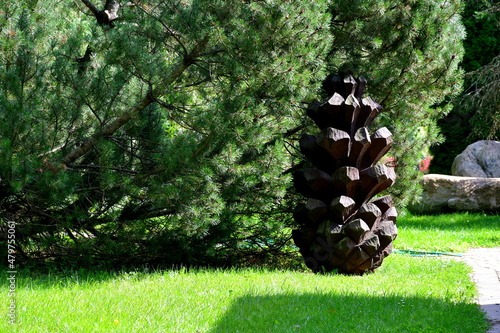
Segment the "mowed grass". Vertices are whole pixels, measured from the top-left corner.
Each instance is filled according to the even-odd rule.
[[[466,252],[468,248],[483,247],[493,247],[500,246],[500,215],[492,215],[465,213],[456,213],[453,214],[413,216],[409,214],[398,218],[397,222],[399,234],[393,245],[398,249],[452,252]]]
[[[377,272],[361,276],[319,275],[298,271],[280,271],[249,269],[229,270],[200,269],[193,271],[134,272],[130,273],[81,272],[68,275],[38,275],[27,272],[18,274],[16,299],[18,322],[15,327],[2,320],[0,332],[210,332],[444,332],[486,332],[484,315],[474,303],[475,288],[468,276],[470,269],[462,263],[434,258],[415,258],[395,254],[387,258],[385,263]]]
[[[30,270],[18,271],[16,285],[17,325],[9,325],[5,309],[5,320],[0,320],[0,332],[190,332],[224,333],[229,332],[444,332],[484,333],[489,328],[484,314],[475,302],[476,288],[470,278],[471,269],[463,263],[445,258],[415,257],[394,253],[385,260],[381,268],[374,273],[361,276],[315,275],[306,271],[251,269],[216,270],[210,269],[123,272],[81,271],[52,274],[42,274]],[[500,217],[477,214],[452,214],[436,216],[405,216],[398,219],[399,235],[395,243],[395,248],[431,251],[465,252],[468,248],[500,246]],[[7,290],[7,279],[1,279],[0,290]],[[11,299],[5,297],[3,303],[6,310]]]

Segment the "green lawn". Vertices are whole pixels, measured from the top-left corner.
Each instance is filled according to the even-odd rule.
[[[398,219],[398,224],[399,234],[394,244],[395,248],[399,249],[452,252],[465,252],[468,248],[481,247],[493,247],[500,246],[500,215],[471,214],[467,213],[460,214],[456,213],[431,216],[415,216],[409,215],[403,216]]]
[[[169,271],[152,273],[74,273],[70,276],[34,276],[27,272],[18,276],[17,313],[18,317],[17,332],[295,332],[485,332],[484,317],[472,300],[475,294],[475,287],[468,277],[470,270],[463,264],[431,258],[414,258],[393,254],[378,272],[364,276],[314,275],[307,272],[254,270],[250,269],[221,271],[215,270],[198,270],[194,272]],[[0,326],[0,332],[16,332],[4,321]]]
[[[363,276],[314,275],[306,271],[245,269],[224,270],[200,269],[191,271],[131,272],[94,272],[84,271],[50,274],[41,274],[29,270],[21,271],[17,274],[16,289],[17,323],[14,327],[5,320],[0,321],[0,332],[191,332],[257,332],[445,332],[484,333],[487,329],[487,323],[483,314],[475,303],[476,289],[469,276],[471,270],[466,264],[445,258],[414,257],[394,253],[387,258],[381,268],[374,273]],[[433,217],[406,216],[399,220],[400,235],[396,243],[397,248],[406,249],[461,252],[472,246],[500,246],[498,236],[499,216],[456,214]],[[7,290],[7,279],[1,279],[0,288]],[[5,310],[10,300],[2,296]]]

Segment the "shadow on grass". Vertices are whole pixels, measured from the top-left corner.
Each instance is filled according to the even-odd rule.
[[[453,214],[431,215],[419,215],[404,217],[400,217],[398,220],[398,224],[404,227],[425,230],[435,229],[446,230],[460,230],[464,229],[471,230],[481,230],[485,229],[490,230],[496,230],[500,231],[500,215],[471,214],[466,213],[462,214]]]
[[[119,271],[89,270],[85,269],[60,271],[40,270],[29,268],[17,270],[16,276],[17,288],[20,289],[26,288],[33,289],[50,289],[56,287],[64,288],[76,285],[90,285],[104,283],[111,281],[122,280],[128,280],[139,281],[148,278],[151,272],[144,270],[128,271],[130,272]],[[6,267],[0,270],[0,276],[8,276],[8,271]],[[7,286],[8,282],[6,278],[0,281],[0,287]]]
[[[236,300],[209,333],[244,332],[350,332],[354,333],[365,332],[448,332],[452,333],[462,332],[467,333],[486,332],[487,324],[484,314],[476,304],[460,303],[429,298],[409,297],[381,296],[338,295],[314,293],[314,294],[257,296],[245,296]]]

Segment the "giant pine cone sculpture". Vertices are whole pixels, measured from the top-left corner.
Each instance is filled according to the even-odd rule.
[[[339,273],[360,275],[368,271],[373,271],[382,264],[383,259],[391,253],[393,240],[397,237],[396,217],[397,213],[390,195],[373,198],[392,185],[396,178],[394,169],[383,164],[377,164],[390,148],[392,141],[392,134],[385,126],[371,133],[369,126],[383,108],[370,98],[362,97],[367,81],[362,77],[355,79],[351,73],[346,74],[330,75],[323,83],[323,88],[330,97],[324,102],[314,102],[309,105],[307,114],[321,130],[316,136],[304,134],[299,142],[301,152],[310,163],[311,168],[305,168],[294,173],[294,184],[297,191],[308,198],[306,203],[298,206],[294,213],[294,219],[300,227],[292,232],[293,238],[308,267],[315,272],[330,271],[337,269]]]

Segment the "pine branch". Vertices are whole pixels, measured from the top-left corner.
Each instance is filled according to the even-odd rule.
[[[120,5],[118,1],[114,0],[107,0],[103,10],[98,10],[94,4],[88,0],[81,0],[90,10],[94,15],[99,25],[107,25],[114,28],[113,21],[118,20],[118,12]]]
[[[120,7],[120,5],[118,1],[114,0],[107,0],[105,5],[104,8],[104,12],[107,16],[108,21],[112,22],[118,18],[118,11]]]
[[[75,60],[78,64],[78,74],[81,75],[85,72],[87,65],[91,60],[91,58],[93,54],[93,50],[88,46],[84,55],[84,56],[79,58],[75,58]]]
[[[89,8],[96,18],[98,18],[99,14],[99,11],[90,1],[86,0],[80,0]]]
[[[143,110],[155,101],[154,96],[163,94],[164,90],[181,76],[184,71],[192,64],[194,63],[199,55],[205,48],[210,37],[207,34],[202,40],[197,43],[190,53],[185,56],[180,63],[175,66],[169,75],[166,75],[165,79],[162,84],[157,87],[150,93],[143,97],[141,101],[134,106],[130,111],[120,116],[103,128],[100,132],[95,134],[80,146],[76,148],[69,153],[62,159],[62,163],[66,166],[72,163],[87,153],[105,137],[113,134],[132,119]]]
[[[72,169],[103,169],[110,170],[122,173],[137,174],[138,174],[138,171],[121,168],[120,168],[105,166],[90,164],[80,164],[72,166]]]

